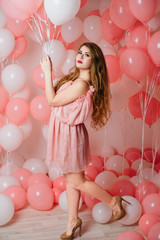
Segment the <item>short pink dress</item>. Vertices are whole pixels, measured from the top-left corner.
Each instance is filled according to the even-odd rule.
[[[74,101],[66,105],[57,107],[52,107],[51,115],[50,119],[49,128],[48,140],[46,161],[48,166],[53,166],[58,173],[62,175],[68,173],[75,172],[73,173],[84,171],[86,168],[88,163],[91,159],[90,153],[89,142],[88,134],[84,123],[90,114],[92,109],[92,98],[94,90],[93,86],[90,86],[86,94],[82,96]],[[58,91],[58,92],[63,90],[74,82],[69,81],[62,85]]]

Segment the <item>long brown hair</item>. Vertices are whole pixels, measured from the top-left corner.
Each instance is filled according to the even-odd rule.
[[[93,106],[92,119],[91,126],[97,129],[98,129],[104,126],[108,120],[111,114],[110,106],[111,92],[110,94],[109,80],[106,65],[104,56],[102,51],[101,48],[94,43],[90,42],[85,42],[79,47],[79,51],[83,45],[90,49],[91,59],[91,66],[90,71],[91,79],[91,83],[95,90],[93,94]],[[69,74],[62,77],[55,87],[55,91],[56,91],[65,83],[69,81],[73,81],[77,79],[79,77],[80,71],[75,65],[71,70]]]

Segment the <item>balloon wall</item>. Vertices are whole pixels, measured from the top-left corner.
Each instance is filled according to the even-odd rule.
[[[117,236],[117,240],[130,238],[136,240],[144,239],[155,240],[160,234],[160,214],[158,205],[160,200],[160,72],[160,0],[87,0],[29,0],[25,2],[18,0],[0,0],[0,72],[1,76],[0,85],[0,152],[1,156],[0,173],[0,226],[5,225],[14,217],[14,213],[26,206],[26,202],[33,208],[39,211],[51,210],[55,204],[59,204],[63,211],[67,211],[66,189],[65,180],[52,168],[48,169],[45,162],[48,128],[51,109],[47,102],[44,92],[45,87],[44,78],[40,65],[40,59],[47,54],[51,57],[53,68],[53,86],[63,74],[67,74],[74,65],[77,48],[85,41],[92,41],[100,46],[104,54],[109,76],[112,96],[111,103],[112,114],[106,126],[98,131],[91,128],[89,118],[86,123],[89,134],[92,158],[85,172],[86,177],[94,181],[113,195],[122,195],[131,205],[124,204],[127,214],[119,223],[125,225],[137,224],[139,231],[127,231]],[[93,219],[99,223],[110,223],[112,214],[110,209],[102,203],[82,192],[80,209],[83,202],[92,212]]]

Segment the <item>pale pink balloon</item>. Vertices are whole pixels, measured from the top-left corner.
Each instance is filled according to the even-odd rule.
[[[5,58],[9,56],[13,50],[15,46],[15,39],[13,34],[6,28],[1,28],[0,31],[0,58]]]
[[[30,186],[27,191],[27,199],[32,208],[36,209],[37,210],[44,211],[51,210],[52,207],[54,202],[54,197],[52,189],[47,185],[43,183],[37,183]]]
[[[117,222],[119,222],[124,225],[132,225],[136,223],[137,223],[137,222],[140,218],[142,213],[142,209],[141,205],[137,199],[132,196],[123,196],[124,199],[130,203],[131,204],[125,203],[127,202],[122,202],[124,208],[126,212],[126,216],[120,220]]]
[[[121,233],[116,240],[129,240],[127,239],[132,240],[145,240],[145,239],[139,232],[135,231],[128,231]]]
[[[25,168],[29,170],[33,173],[39,173],[46,174],[48,170],[46,164],[42,159],[38,158],[30,158],[26,160],[23,166],[23,168]]]
[[[37,120],[43,123],[48,123],[50,118],[51,109],[49,105],[45,96],[43,95],[39,95],[41,96],[37,96],[33,98],[30,104],[30,110],[33,117]]]
[[[158,193],[153,193],[149,195],[144,198],[141,204],[143,209],[144,214],[145,213],[154,214],[160,216],[160,210],[159,206],[160,198],[160,194]]]
[[[3,113],[7,104],[8,100],[8,93],[3,86],[0,86],[0,113]]]
[[[10,1],[11,0],[1,0],[1,7],[5,14],[11,18],[16,19],[22,20],[22,21],[27,19],[29,18],[29,14],[27,14],[23,12],[18,10]]]
[[[99,185],[104,189],[109,190],[107,191],[111,191],[112,187],[116,181],[117,179],[116,175],[113,173],[109,171],[104,171],[100,173],[99,173],[95,179],[95,182]]]
[[[160,31],[158,31],[154,33],[151,37],[148,44],[148,51],[149,55],[154,63],[154,64],[159,65],[160,63],[160,50],[159,46],[160,44]]]
[[[145,181],[152,181],[157,172],[153,169],[151,167],[149,168],[142,169],[140,173],[139,174],[143,179]]]
[[[110,16],[113,22],[119,27],[125,30],[129,29],[130,27],[134,25],[134,24],[137,20],[131,12],[129,8],[129,6],[128,1],[124,0],[112,0],[110,5],[109,10]]]
[[[109,15],[109,9],[108,9],[104,11],[101,17],[101,29],[103,38],[112,45],[114,45],[122,38],[124,31],[125,30],[123,30],[114,24]]]
[[[149,64],[149,60],[147,55],[143,50],[136,48],[129,48],[125,50],[124,50],[121,55],[120,58],[120,65],[123,72],[126,75],[132,79],[136,81],[138,81],[142,80],[143,77],[145,77],[148,71]]]
[[[156,223],[149,229],[148,236],[148,240],[158,240],[160,235],[160,222]]]
[[[157,223],[160,222],[160,217],[157,216],[153,214],[145,214],[140,218],[139,223],[139,228],[142,233],[143,234],[147,237],[149,231],[152,226]]]
[[[15,211],[19,210],[19,209],[23,208],[24,204],[25,205],[27,198],[25,190],[20,186],[10,186],[6,188],[3,192],[3,194],[7,195],[12,200],[14,204]]]
[[[140,168],[139,167],[141,163],[143,165],[143,169],[146,168],[152,167],[151,166],[151,164],[145,160],[143,159],[139,159],[135,160],[131,165],[131,168],[135,169],[136,171]]]
[[[28,179],[28,183],[27,181],[28,188],[29,187],[34,184],[37,183],[43,183],[47,185],[51,188],[52,186],[52,182],[49,178],[49,177],[41,173],[34,173],[36,174],[32,174]]]
[[[61,34],[66,43],[71,43],[77,40],[81,35],[83,31],[83,25],[82,21],[79,17],[75,16],[73,19],[62,25]]]
[[[84,197],[84,201],[87,207],[92,210],[95,205],[100,202],[99,200],[91,196],[86,193],[85,193]]]
[[[109,170],[113,170],[119,174],[123,174],[122,173],[124,169],[129,167],[129,164],[127,160],[121,156],[119,155],[115,155],[111,157],[107,160],[106,165],[106,169]]]
[[[25,53],[27,46],[27,41],[25,37],[23,36],[19,36],[21,37],[17,37],[15,40],[15,46],[12,52],[9,57],[13,59],[16,59],[20,57]]]
[[[121,74],[122,76],[121,69],[119,63],[119,59],[115,56],[110,55],[106,55],[105,57],[105,61],[107,66],[109,77],[110,82],[113,83],[117,81],[119,78],[120,80]]]
[[[129,49],[129,47],[133,48],[131,47],[139,48],[143,50],[147,50],[148,43],[151,36],[151,34],[148,29],[146,29],[143,25],[138,22],[132,29],[127,32],[126,39],[126,44]]]
[[[133,15],[139,20],[143,22],[146,22],[150,20],[154,15],[156,11],[157,4],[157,0],[151,0],[153,1],[147,0],[140,0],[142,1],[136,0],[129,0],[129,8]]]
[[[54,203],[57,204],[59,203],[59,198],[62,192],[63,191],[59,189],[54,187],[55,188],[52,188],[53,193],[54,197]]]
[[[58,188],[63,191],[67,190],[66,189],[66,182],[64,177],[62,176],[61,176],[57,178],[53,181],[53,187]]]
[[[32,174],[33,173],[29,170],[24,168],[20,168],[16,170],[12,175],[19,181],[21,185],[24,189],[25,190],[29,189],[27,187],[28,180],[29,178]]]
[[[28,0],[24,2],[23,2],[20,0],[9,0],[12,4],[17,10],[29,15],[32,14],[37,11],[41,4],[42,4],[42,0]]]
[[[84,34],[87,39],[96,43],[98,43],[101,39],[102,37],[101,32],[101,28],[100,17],[93,15],[89,16],[84,20]]]
[[[90,180],[94,181],[97,175],[98,175],[98,171],[97,170],[94,166],[90,165],[89,164],[85,170],[85,174],[87,178],[88,176]]]
[[[26,100],[25,100],[21,98],[15,98],[11,99],[8,103],[6,107],[6,115],[9,121],[17,125],[19,125],[23,123],[27,120],[29,113],[30,112],[29,105]]]
[[[10,186],[15,185],[21,186],[20,185],[20,184],[18,180],[13,176],[7,175],[9,176],[5,175],[4,176],[0,176],[0,192],[2,192],[7,188]]]
[[[136,187],[135,192],[135,197],[141,202],[142,202],[144,198],[150,194],[154,193],[158,193],[159,191],[157,186],[153,183],[149,181],[145,181],[143,182]]]
[[[112,216],[112,212],[111,208],[104,203],[103,202],[99,202],[101,203],[98,203],[93,207],[92,212],[92,216],[93,218],[97,223],[104,224],[110,221],[110,220]]]
[[[28,118],[23,124],[19,125],[19,126],[21,130],[23,135],[23,139],[24,139],[28,138],[32,131],[32,121]]]
[[[52,181],[56,180],[56,178],[60,177],[60,173],[56,171],[54,167],[53,166],[49,168],[48,169],[48,173],[49,177]]]
[[[141,182],[138,176],[134,176],[130,178],[129,181],[131,181],[135,186],[136,188]]]
[[[13,33],[15,37],[19,37],[24,34],[24,33],[28,31],[29,27],[29,26],[26,21],[23,21],[14,19],[7,17],[7,28]]]

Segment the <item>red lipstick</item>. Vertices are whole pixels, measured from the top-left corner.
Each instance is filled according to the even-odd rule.
[[[76,61],[81,64],[82,64],[82,61],[80,60]]]

